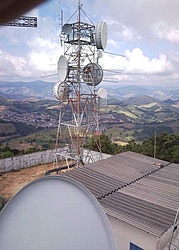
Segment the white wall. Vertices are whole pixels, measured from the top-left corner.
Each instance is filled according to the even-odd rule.
[[[48,150],[40,152],[33,153],[15,157],[0,159],[0,173],[3,172],[7,172],[13,170],[22,169],[20,168],[25,168],[42,164],[54,162],[55,160],[55,151],[53,148],[52,150]],[[90,153],[92,156],[93,162],[101,160],[100,159],[100,153],[95,151],[91,151]],[[102,159],[106,159],[107,158],[112,156],[107,154],[106,154],[102,154]],[[88,150],[85,149],[84,152],[84,156],[85,158],[88,154],[87,153]],[[88,160],[89,161],[85,161],[87,165],[87,163],[91,163],[90,157]]]
[[[157,250],[167,250],[169,249],[169,245],[171,241],[173,244],[171,244],[170,249],[173,250],[179,249],[179,229],[177,228],[173,234],[172,241],[171,240],[172,233],[173,229],[173,225],[172,227],[168,229],[169,230],[165,232],[158,241],[158,246]]]
[[[156,250],[157,244],[157,237],[154,236],[126,223],[119,220],[109,215],[107,215],[108,218],[110,222],[113,232],[116,241],[117,249],[120,250],[129,250],[130,248],[130,242],[131,242],[139,247],[140,247],[145,250]]]
[[[7,158],[3,159],[0,160],[0,173],[3,172],[7,172],[13,170],[22,169],[20,168],[25,168],[38,165],[41,164],[53,162],[55,158],[55,150],[48,150],[46,151],[38,152],[24,155],[20,156]]]

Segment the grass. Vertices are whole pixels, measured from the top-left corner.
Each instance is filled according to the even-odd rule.
[[[108,106],[104,108],[103,111],[110,112],[111,111],[115,111],[115,108],[118,106],[114,105],[106,105]]]
[[[44,144],[48,144],[49,146],[54,148],[56,140],[57,128],[53,129],[43,130],[41,131],[35,132],[29,135],[10,140],[9,142],[8,140],[8,145],[10,148],[23,149],[27,149],[27,148],[36,146],[41,148]],[[5,143],[2,143],[2,147],[5,147],[7,144],[7,142],[3,142]],[[64,131],[64,137],[67,137],[67,131]],[[63,144],[62,142],[61,145]]]
[[[127,110],[121,109],[122,108],[119,108],[115,109],[116,112],[120,114],[123,114],[131,118],[136,119],[138,118],[135,114]]]
[[[116,113],[125,115],[131,118],[136,119],[138,118],[138,115],[137,115],[126,108],[124,108],[118,105],[107,105],[107,107],[105,111],[109,112],[111,111]],[[135,110],[136,112],[136,109]]]
[[[43,143],[47,143],[50,140],[54,140],[56,137],[56,129],[52,129],[50,130],[46,130],[35,132],[29,135],[21,137],[14,139],[13,139],[9,141],[8,142],[9,147],[14,148],[22,148],[20,147],[24,145],[24,149],[25,149],[29,146],[26,145],[33,146],[34,146],[35,142],[37,143],[35,144],[42,145]],[[2,145],[5,146],[7,142],[6,142]]]
[[[130,105],[132,106],[127,106],[128,111],[129,110],[139,118],[140,116],[141,118],[141,116],[143,113],[144,112],[140,110],[134,105]]]
[[[179,108],[179,103],[178,103],[174,105],[171,106],[178,108]]]
[[[134,139],[134,129],[128,130],[127,130],[123,128],[110,128],[105,131],[105,134],[111,138],[111,140],[115,142],[115,143],[120,142],[126,143],[131,140]]]
[[[1,133],[8,134],[16,133],[17,132],[15,126],[11,123],[0,123],[0,129]]]
[[[157,102],[153,102],[151,103],[138,106],[140,108],[144,108],[149,109],[155,106],[158,106],[156,107],[160,106]]]
[[[128,142],[118,141],[113,141],[113,143],[115,143],[121,146],[125,146],[129,143]]]

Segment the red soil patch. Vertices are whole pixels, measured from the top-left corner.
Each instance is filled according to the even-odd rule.
[[[12,198],[20,189],[30,182],[43,176],[44,176],[45,172],[49,170],[54,168],[52,163],[49,164],[45,164],[27,168],[0,174],[0,196],[2,196],[8,199]]]

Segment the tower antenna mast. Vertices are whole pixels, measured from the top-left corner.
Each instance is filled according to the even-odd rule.
[[[59,56],[57,71],[59,80],[54,87],[54,94],[59,101],[60,111],[57,133],[56,148],[56,162],[58,167],[62,159],[64,159],[68,167],[75,164],[75,168],[90,162],[94,162],[94,158],[91,151],[84,148],[88,143],[90,136],[95,134],[99,134],[98,107],[99,103],[99,98],[97,86],[103,80],[103,71],[101,67],[98,63],[99,50],[104,50],[107,42],[107,26],[105,22],[99,22],[96,26],[92,23],[87,23],[82,21],[82,14],[86,15],[82,8],[81,0],[78,0],[78,8],[69,20],[62,26],[61,33],[61,40],[64,45],[64,55]],[[70,22],[75,14],[77,14],[77,21]],[[60,147],[62,143],[66,143],[66,147]],[[99,159],[95,156],[95,160],[101,160]]]
[[[80,67],[81,49],[80,39],[81,37],[80,29],[81,21],[81,4],[80,0],[78,2],[78,33],[77,31],[78,37],[78,50],[77,55],[78,53],[78,58],[77,65],[78,63],[77,76],[78,87],[77,98],[77,121],[78,119],[77,126],[77,155],[80,155],[80,133],[79,129],[80,123],[80,114],[81,92],[80,75]],[[80,163],[79,161],[79,157],[77,157],[77,167],[78,167]]]

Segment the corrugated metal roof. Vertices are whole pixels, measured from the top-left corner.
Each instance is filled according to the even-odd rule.
[[[65,173],[64,175],[65,175],[74,179],[80,182],[85,186],[93,193],[96,198],[100,197],[110,192],[115,189],[119,186],[123,186],[124,184],[125,183],[109,176],[91,169],[89,167],[85,167],[83,168],[79,168]]]
[[[100,200],[100,203],[103,207],[106,213],[143,230],[151,234],[159,237],[171,226],[173,222],[175,217],[176,211],[169,209],[169,208],[154,204],[154,203],[128,195],[119,191],[108,196]]]
[[[126,152],[115,156],[113,156],[104,160],[96,162],[92,164],[85,165],[84,167],[76,169],[72,171],[64,173],[65,175],[75,179],[80,182],[84,185],[94,194],[97,199],[115,190],[123,187],[136,180],[156,170],[158,170],[158,166],[152,165],[157,161],[149,157],[130,152]],[[166,162],[160,161],[161,164],[169,164]],[[146,157],[146,162],[144,161]]]
[[[154,204],[157,204],[171,209],[175,211],[176,211],[179,206],[179,165],[175,164],[171,164],[156,172],[152,173],[144,178],[128,186],[124,189],[120,190],[120,192],[122,192],[128,195],[132,195],[133,196],[141,199],[146,200]]]
[[[80,182],[92,192],[104,208],[107,214],[109,214],[113,216],[154,235],[159,236],[163,233],[172,225],[179,202],[179,165],[170,163],[135,153],[130,152],[126,152],[92,164],[86,165],[82,168],[79,168],[65,173],[65,175],[75,179]]]

